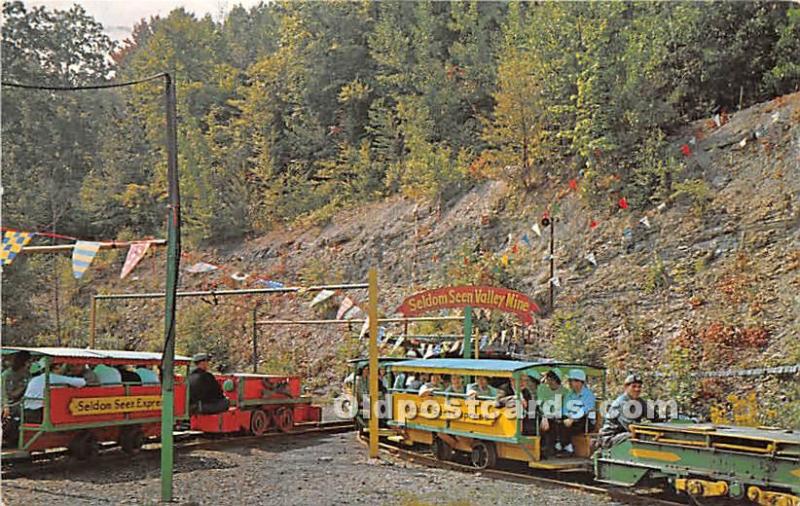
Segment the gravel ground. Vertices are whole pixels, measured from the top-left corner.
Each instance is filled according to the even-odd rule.
[[[564,505],[613,504],[603,498],[567,489],[499,481],[453,471],[427,468],[388,457],[371,463],[366,456],[366,450],[355,438],[353,433],[327,435],[310,435],[278,439],[266,439],[256,444],[234,446],[223,449],[185,451],[176,455],[175,489],[177,503],[187,505],[224,504],[228,505],[265,504],[318,505],[361,504],[419,506],[433,504],[456,506],[496,504],[511,505],[552,504]],[[4,480],[2,484],[3,505],[43,505],[53,502],[73,505],[104,504],[154,504],[160,495],[158,456],[148,454],[134,458],[131,462],[103,467],[102,459],[96,464],[29,477]]]

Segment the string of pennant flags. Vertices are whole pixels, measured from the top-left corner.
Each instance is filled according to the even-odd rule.
[[[557,192],[555,200],[543,211],[541,219],[530,226],[531,235],[527,229],[518,234],[519,241],[512,241],[513,234],[509,234],[508,238],[502,251],[498,254],[500,262],[503,266],[508,266],[511,260],[509,256],[519,254],[521,244],[533,250],[533,241],[544,237],[543,229],[550,226],[552,218],[560,212],[560,201],[571,193],[580,193],[580,182],[581,172],[580,177],[569,179],[566,186]],[[687,142],[679,146],[678,151],[686,158],[693,156],[693,148],[697,143],[697,136],[692,136]],[[626,196],[620,194],[615,203],[619,211],[631,211],[631,205]],[[649,230],[652,226],[651,219],[652,213],[642,215],[637,224]],[[582,257],[594,267],[598,267],[598,261],[594,252],[588,251]],[[632,242],[634,229],[626,226],[622,232],[623,239],[628,242]],[[598,228],[602,223],[593,217],[588,220],[588,229],[592,231]],[[557,274],[548,279],[548,283],[559,288],[563,283]],[[715,128],[727,123],[727,118],[715,118]],[[666,210],[667,204],[662,202],[655,209],[659,214]],[[547,262],[553,257],[547,252],[542,259]],[[620,176],[614,176],[618,181]]]
[[[69,240],[74,240],[72,258],[73,276],[77,279],[81,279],[92,263],[98,251],[103,245],[118,244],[114,241],[87,241],[78,239],[74,237],[54,233],[22,231],[3,228],[2,247],[0,251],[0,259],[3,267],[9,266],[28,243],[36,236]],[[127,277],[145,255],[154,240],[131,241],[128,251],[120,276],[121,280]]]

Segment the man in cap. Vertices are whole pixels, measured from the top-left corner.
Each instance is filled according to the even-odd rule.
[[[585,371],[578,369],[571,369],[568,374],[568,379],[570,390],[565,399],[564,412],[564,418],[561,428],[561,434],[560,438],[563,444],[563,451],[568,456],[574,455],[574,448],[571,442],[572,436],[592,432],[596,421],[596,397],[586,384],[586,376]]]
[[[605,418],[604,423],[599,433],[601,447],[608,448],[630,437],[629,425],[638,423],[646,417],[647,404],[641,397],[643,381],[638,374],[629,374],[626,378],[624,384],[624,392],[611,403]]]
[[[198,353],[192,358],[196,368],[189,374],[190,404],[190,410],[195,413],[206,414],[212,414],[226,411],[229,407],[229,401],[224,395],[221,387],[214,376],[208,371],[209,365],[209,358],[207,354],[203,353]]]
[[[553,369],[546,372],[543,377],[543,382],[537,389],[537,400],[541,407],[543,416],[543,420],[541,424],[542,434],[542,453],[545,458],[551,456],[554,452],[562,450],[562,445],[558,438],[560,433],[559,427],[563,412],[564,400],[568,392],[562,385],[561,378],[562,372],[558,369]]]

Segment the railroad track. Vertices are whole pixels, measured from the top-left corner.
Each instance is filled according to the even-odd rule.
[[[591,484],[550,477],[541,476],[501,469],[483,469],[479,471],[472,466],[452,461],[441,461],[426,453],[422,453],[384,442],[380,442],[379,446],[380,450],[391,455],[423,465],[473,474],[478,472],[483,476],[520,483],[535,483],[541,485],[557,487],[566,487],[596,495],[601,495],[626,504],[648,506],[684,506],[689,503],[664,498],[651,494],[641,494],[600,484]],[[358,440],[366,446],[369,442],[359,435]],[[574,472],[569,474],[578,475]]]
[[[353,421],[333,421],[297,425],[291,432],[270,432],[261,436],[245,435],[210,437],[199,432],[176,433],[174,437],[175,451],[180,452],[192,450],[209,449],[234,445],[246,445],[261,441],[308,435],[347,432],[353,430]],[[63,449],[35,455],[31,458],[11,461],[4,461],[2,467],[2,479],[10,479],[28,475],[35,472],[37,476],[55,473],[72,468],[76,465],[76,461],[71,458],[67,450]],[[136,456],[132,456],[116,450],[118,444],[108,444],[101,446],[101,450],[95,461],[105,465],[137,459],[157,459],[160,455],[160,442],[156,440],[147,443]]]

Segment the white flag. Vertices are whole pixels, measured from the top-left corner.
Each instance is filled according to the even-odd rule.
[[[531,228],[534,233],[539,237],[543,236],[542,235],[540,227],[538,223],[534,223]]]
[[[310,304],[310,307],[313,307],[331,298],[336,292],[329,290],[321,290],[315,297]]]
[[[551,284],[556,287],[560,287],[561,286],[559,278],[556,276],[554,276],[554,277],[550,279]]]
[[[597,266],[597,263],[596,258],[593,252],[589,252],[585,257],[586,260],[595,266]]]
[[[643,224],[646,228],[650,228],[651,226],[651,225],[647,216],[645,216],[639,220],[639,223]]]

